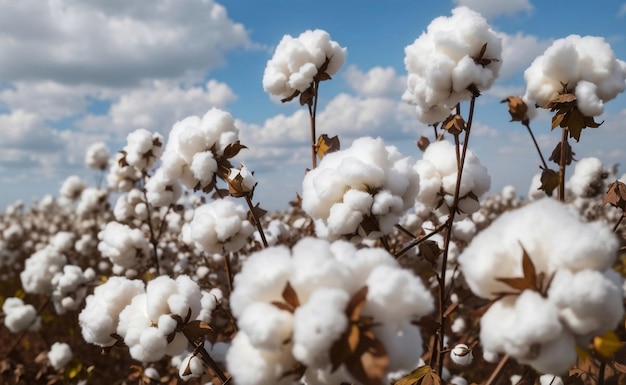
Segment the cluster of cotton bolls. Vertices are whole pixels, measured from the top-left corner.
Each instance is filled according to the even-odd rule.
[[[110,158],[110,153],[108,148],[105,143],[101,142],[96,142],[89,146],[86,152],[85,159],[85,163],[88,167],[100,170],[104,170],[108,167]]]
[[[459,102],[470,99],[475,92],[489,89],[497,77],[501,66],[502,46],[501,40],[482,16],[466,7],[462,6],[452,10],[452,17],[438,17],[431,22],[424,33],[405,49],[405,65],[408,72],[407,82],[408,88],[402,97],[405,101],[416,105],[419,118],[424,123],[431,124],[442,121],[448,117],[451,111]]]
[[[111,161],[109,171],[106,176],[108,187],[114,191],[119,192],[128,192],[135,186],[142,176],[140,170],[124,161],[125,156],[122,152],[118,152]]]
[[[57,273],[61,273],[64,267],[67,263],[67,259],[64,254],[71,246],[71,242],[73,234],[65,232],[60,232],[51,239],[49,244],[34,253],[25,261],[24,270],[20,273],[20,277],[23,289],[28,293],[45,294],[50,294],[53,289],[52,279]]]
[[[239,141],[239,132],[231,115],[223,110],[212,108],[203,117],[195,116],[188,117],[174,124],[169,134],[168,140],[162,158],[162,167],[164,175],[171,180],[178,180],[189,189],[202,190],[213,185],[218,169],[218,163],[225,154],[224,152],[229,146],[234,145]]]
[[[558,374],[566,372],[576,360],[575,346],[587,346],[592,337],[613,329],[622,318],[622,280],[612,268],[618,246],[618,239],[605,224],[598,222],[586,223],[569,207],[552,199],[541,199],[516,210],[504,213],[487,228],[477,235],[458,258],[461,270],[470,289],[478,296],[491,299],[500,293],[516,292],[500,279],[523,277],[523,256],[526,252],[536,271],[535,287],[522,290],[518,295],[509,295],[495,302],[481,318],[480,338],[484,351],[491,353],[505,353],[522,363],[531,365],[540,372]]]
[[[388,372],[409,371],[415,368],[422,352],[422,341],[419,329],[411,323],[432,311],[434,306],[432,297],[419,278],[401,267],[391,254],[382,249],[358,249],[350,243],[342,240],[333,242],[312,238],[303,238],[290,249],[285,246],[274,246],[252,254],[235,277],[230,302],[233,315],[237,317],[239,329],[226,356],[228,369],[238,384],[263,384],[290,383],[294,377],[288,374],[298,362],[306,366],[305,381],[310,384],[355,382],[344,364],[331,371],[331,346],[348,328],[347,304],[358,291],[367,286],[365,303],[361,315],[372,318],[375,325],[371,330],[384,347],[389,359]],[[289,284],[297,300],[292,312],[275,304],[287,301],[283,294]],[[290,304],[294,305],[293,297]]]
[[[108,258],[114,265],[114,271],[120,273],[127,269],[132,269],[137,267],[142,259],[150,258],[149,242],[141,229],[131,228],[127,225],[112,221],[106,224],[105,228],[98,234],[99,241],[98,248],[103,257]]]
[[[126,163],[131,166],[142,172],[144,172],[151,168],[154,163],[161,155],[163,151],[163,138],[161,134],[157,133],[152,133],[145,129],[138,129],[127,135],[127,144],[122,150]]]
[[[419,188],[419,177],[413,169],[414,161],[410,158],[402,156],[395,147],[386,146],[381,138],[364,137],[355,140],[349,148],[328,154],[323,158],[318,167],[308,172],[303,181],[302,209],[316,221],[316,231],[318,235],[332,240],[344,237],[350,239],[370,238],[375,239],[392,232],[400,217],[415,204],[415,197]]]
[[[570,92],[575,94],[577,107],[586,116],[598,116],[604,112],[604,104],[614,98],[626,89],[626,62],[617,59],[609,44],[602,37],[571,35],[567,37],[556,40],[542,55],[536,58],[524,74],[527,88],[524,98],[527,105],[531,107],[535,105],[544,106],[551,100],[564,91],[564,86]]]
[[[437,141],[429,145],[424,153],[423,158],[415,164],[415,169],[419,175],[420,181],[420,188],[416,199],[420,204],[434,210],[440,215],[448,215],[453,204],[457,182],[458,170],[455,145],[448,141]],[[480,208],[479,198],[490,189],[491,180],[486,168],[481,163],[479,159],[471,150],[467,150],[459,191],[458,207],[461,214],[454,218],[463,219],[464,215],[472,214]]]
[[[114,277],[94,290],[94,294],[87,298],[85,307],[79,316],[82,334],[86,341],[101,346],[111,346],[117,341],[112,335],[116,335],[129,347],[131,356],[135,359],[144,362],[158,361],[166,355],[176,355],[182,353],[190,343],[181,328],[191,320],[199,320],[206,323],[211,321],[211,313],[216,305],[216,294],[202,290],[189,276],[182,275],[174,279],[162,275],[150,281],[144,286],[143,282],[119,277]]]
[[[167,176],[163,169],[159,167],[145,185],[147,201],[154,207],[165,207],[175,203],[182,195],[182,186],[177,180],[173,180]]]
[[[146,220],[148,216],[148,207],[145,202],[142,190],[134,188],[127,193],[121,194],[115,205],[113,212],[116,220],[120,222],[124,222],[134,219],[142,221]]]
[[[73,265],[65,265],[62,271],[55,274],[51,281],[53,288],[51,297],[55,310],[57,314],[64,314],[69,310],[77,310],[82,303],[87,293],[87,284],[95,279],[95,271],[89,267],[83,271],[79,266]]]
[[[329,35],[325,30],[306,30],[296,38],[286,34],[279,43],[271,60],[267,62],[263,78],[263,88],[272,95],[278,95],[283,98],[288,98],[298,91],[303,92],[311,86],[315,77],[325,64],[324,72],[331,76],[335,74],[345,62],[346,49],[341,47],[337,42],[331,40]]]
[[[254,227],[247,219],[247,214],[243,207],[231,201],[224,199],[221,199],[208,203],[195,209],[191,222],[183,226],[183,238],[185,242],[192,245],[196,245],[201,249],[208,253],[219,253],[239,251],[246,243],[251,235],[254,231]]]
[[[38,330],[41,326],[41,319],[37,314],[36,308],[29,304],[25,304],[21,298],[14,297],[10,297],[5,299],[2,306],[2,311],[4,314],[4,324],[12,333],[18,333],[27,330]]]

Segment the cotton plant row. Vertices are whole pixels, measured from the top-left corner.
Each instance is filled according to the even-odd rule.
[[[120,348],[141,365],[131,381],[160,381],[164,370],[190,382],[203,383],[212,380],[242,384],[291,383],[324,384],[439,383],[466,384],[470,381],[493,384],[507,372],[516,381],[573,382],[583,357],[588,357],[587,371],[603,384],[606,367],[622,361],[618,351],[623,332],[623,279],[626,263],[616,259],[620,239],[615,234],[626,210],[626,185],[617,180],[617,169],[605,168],[597,158],[582,158],[567,181],[565,170],[574,160],[570,137],[578,141],[584,128],[600,126],[593,119],[604,111],[604,104],[626,89],[626,67],[602,38],[573,36],[558,40],[525,71],[526,95],[506,98],[512,119],[525,125],[534,140],[530,124],[536,105],[554,112],[552,126],[564,134],[549,159],[558,166],[553,170],[539,151],[542,172],[533,181],[526,202],[509,186],[496,196],[484,197],[491,184],[489,173],[469,146],[476,99],[496,81],[502,62],[502,41],[482,16],[463,6],[437,19],[404,51],[408,85],[402,99],[415,106],[419,121],[434,126],[436,139],[420,138],[421,159],[403,155],[380,138],[362,137],[342,149],[337,137],[317,134],[315,122],[320,84],[331,79],[345,62],[347,51],[320,29],[282,38],[262,77],[264,90],[286,103],[297,98],[310,114],[312,168],[303,177],[301,198],[288,213],[267,214],[253,201],[256,182],[252,171],[234,160],[244,150],[233,116],[218,108],[176,122],[166,137],[141,128],[129,134],[122,150],[112,155],[102,142],[87,149],[85,164],[99,172],[105,185],[91,186],[72,176],[62,184],[58,198],[46,197],[27,211],[19,205],[8,208],[1,223],[2,274],[19,271],[20,292],[8,294],[2,308],[6,329],[19,335],[10,352],[27,333],[45,333],[48,303],[58,317],[77,315],[81,337],[112,355]],[[55,342],[45,356],[51,368],[73,380],[90,377],[90,371],[75,365],[78,347]],[[37,296],[44,299],[40,309],[27,301]],[[470,112],[464,118],[460,107],[468,103]]]

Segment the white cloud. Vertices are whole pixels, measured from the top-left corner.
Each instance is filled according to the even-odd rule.
[[[626,15],[626,3],[623,3],[620,8],[617,14],[618,17],[622,17]]]
[[[406,88],[406,77],[397,75],[392,67],[374,67],[365,73],[358,69],[355,65],[351,65],[347,69],[344,75],[351,87],[361,96],[374,97],[383,97],[387,96],[399,99]]]
[[[528,13],[532,11],[533,7],[529,0],[510,0],[506,1],[498,0],[454,0],[454,3],[458,5],[464,5],[482,14],[486,18],[491,18],[503,15],[513,15],[520,12],[524,12]]]
[[[517,74],[522,72],[531,64],[533,60],[544,52],[552,42],[551,40],[541,40],[532,35],[527,35],[519,32],[514,35],[510,35],[503,33],[499,34],[502,39],[503,48],[502,59],[502,65],[499,78],[506,79]]]
[[[225,51],[238,47],[250,45],[247,34],[243,26],[230,20],[224,7],[210,0],[176,2],[164,0],[155,0],[149,4],[136,0],[120,0],[96,2],[87,2],[80,0],[25,0],[17,2],[10,0],[0,0],[0,24],[3,28],[0,32],[0,78],[9,82],[55,79],[59,83],[74,84],[88,83],[110,86],[128,86],[144,79],[162,78],[197,81],[209,69],[221,64]]]
[[[122,96],[112,104],[106,116],[88,115],[76,124],[89,131],[95,131],[104,129],[111,130],[121,137],[136,129],[141,128],[160,132],[166,136],[174,123],[179,120],[191,115],[197,115],[201,116],[212,107],[222,108],[236,99],[236,95],[228,85],[211,79],[204,86],[184,87],[169,81],[154,81],[147,84],[143,87],[132,90]]]
[[[42,118],[35,114],[21,110],[17,110],[7,114],[0,115],[0,146],[1,149],[8,149],[28,151],[33,151],[39,153],[50,153],[58,151],[64,146],[56,131],[47,126]]]

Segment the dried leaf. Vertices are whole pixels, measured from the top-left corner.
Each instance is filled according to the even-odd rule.
[[[204,322],[200,320],[193,320],[186,324],[182,329],[183,333],[187,338],[190,342],[195,342],[204,338],[208,334],[212,333],[213,329],[209,325]]]
[[[292,306],[294,309],[300,306],[299,300],[297,296],[297,294],[291,285],[289,281],[287,281],[286,285],[282,293],[282,296],[286,303]]]
[[[330,75],[326,72],[321,72],[320,74],[319,72],[315,78],[316,80],[321,81],[331,80],[332,79]]]
[[[508,103],[509,111],[511,118],[511,122],[516,121],[522,122],[522,124],[527,125],[529,124],[529,119],[527,115],[528,111],[528,107],[521,97],[514,96],[510,96],[500,102],[503,103]]]
[[[552,196],[553,191],[559,186],[559,175],[556,171],[549,169],[544,169],[541,175],[541,185],[538,190],[543,190],[548,196]]]
[[[366,235],[370,235],[371,233],[378,232],[380,231],[378,221],[371,215],[366,215],[360,224],[360,228],[363,230]]]
[[[513,289],[520,291],[529,290],[541,292],[541,288],[538,282],[535,266],[527,252],[522,245],[522,265],[523,277],[519,278],[496,278],[496,280],[505,284]]]
[[[432,370],[426,374],[423,379],[421,383],[421,385],[439,385],[441,384],[441,380],[438,374],[433,370]]]
[[[251,223],[255,223],[255,217],[260,220],[267,212],[268,211],[263,209],[259,206],[258,202],[252,209],[252,211],[248,211],[248,215],[247,218]]]
[[[626,184],[620,181],[616,180],[609,185],[607,192],[601,205],[601,207],[605,206],[607,203],[626,212]]]
[[[359,320],[360,316],[361,316],[361,312],[365,305],[367,297],[368,290],[368,286],[363,286],[360,290],[356,292],[350,300],[347,306],[347,313],[350,320],[354,322]]]
[[[430,141],[427,137],[423,136],[421,136],[419,140],[417,142],[417,146],[421,151],[425,151],[428,146],[430,145]]]
[[[447,131],[452,135],[457,136],[461,134],[466,128],[466,124],[463,118],[459,113],[454,115],[450,115],[443,123],[442,128]]]
[[[293,94],[283,99],[281,99],[281,103],[285,103],[290,101],[297,97],[299,94],[300,96],[300,92],[299,90],[295,90]]]
[[[585,118],[583,114],[577,108],[573,108],[567,115],[566,118],[561,124],[561,126],[565,125],[567,127],[570,137],[575,139],[578,143],[583,128],[585,128]]]
[[[232,158],[238,154],[242,149],[246,149],[247,147],[246,146],[241,144],[239,140],[235,142],[230,144],[224,149],[222,157],[226,159],[228,159]]]
[[[431,240],[427,240],[422,242],[418,245],[419,255],[421,255],[429,262],[433,265],[436,265],[438,259],[441,254],[442,250],[441,250],[436,242]]]
[[[328,153],[334,152],[340,150],[340,142],[338,136],[336,135],[330,139],[327,134],[323,134],[319,136],[316,147],[318,157],[321,159]]]
[[[303,91],[300,95],[300,97],[299,102],[301,106],[308,105],[312,105],[314,96],[314,91],[312,87],[310,87]]]
[[[418,368],[414,370],[394,383],[394,385],[413,385],[422,379],[425,375],[431,371],[431,367],[427,365]]]
[[[560,164],[562,143],[559,142],[551,154],[549,160],[557,164]],[[574,159],[575,154],[572,150],[571,145],[566,140],[565,145],[565,164],[570,165]]]
[[[361,383],[367,385],[380,385],[386,376],[387,371],[389,364],[389,359],[384,346],[371,332],[366,332],[361,335],[360,342],[356,353],[351,356],[345,364],[349,372]]]

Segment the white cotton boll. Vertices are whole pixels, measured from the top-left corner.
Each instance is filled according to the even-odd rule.
[[[330,349],[333,343],[341,336],[348,326],[348,319],[345,313],[345,309],[350,299],[349,294],[340,289],[330,288],[318,288],[311,296],[307,302],[296,309],[293,320],[293,354],[296,359],[306,365],[323,368],[330,363]]]
[[[183,360],[180,365],[179,374],[182,380],[186,381],[192,378],[196,378],[202,376],[206,371],[205,366],[201,358],[197,355],[193,354],[188,354]]]
[[[144,129],[138,129],[128,134],[127,139],[127,143],[123,150],[126,154],[126,160],[128,164],[140,170],[145,171],[149,169],[155,161],[157,159],[161,156],[163,147],[163,138],[161,134],[157,133],[152,133]]]
[[[97,142],[90,145],[87,149],[85,157],[85,162],[88,167],[96,169],[102,170],[106,169],[109,161],[110,153],[108,148],[104,142]]]
[[[198,180],[201,185],[207,185],[211,183],[215,172],[217,171],[217,163],[212,153],[207,151],[194,154],[189,168],[194,178]]]
[[[480,319],[480,339],[484,354],[484,359],[489,362],[497,362],[498,352],[505,352],[506,339],[510,330],[515,327],[515,299],[511,297],[506,297],[493,303]],[[495,358],[495,360],[489,360],[490,356]]]
[[[325,226],[329,234],[351,234],[357,232],[358,227],[363,220],[363,213],[355,210],[347,204],[341,203],[337,203],[332,206],[326,221]]]
[[[238,320],[238,328],[247,335],[249,340],[250,344],[259,349],[272,350],[278,350],[290,338],[292,330],[292,324],[294,316],[289,312],[281,309],[271,304],[263,302],[254,302],[248,306]]]
[[[160,376],[158,372],[155,368],[151,367],[147,367],[149,368],[145,368],[143,372],[144,376],[152,380],[156,381],[160,381]]]
[[[232,344],[226,355],[226,361],[228,370],[237,384],[244,385],[284,385],[291,384],[294,380],[292,376],[283,376],[295,366],[296,360],[292,357],[290,345],[287,345],[278,350],[269,351],[254,348],[250,343],[247,334],[243,333],[238,333],[232,341]]]
[[[454,237],[462,241],[467,242],[471,241],[475,235],[477,231],[476,224],[470,219],[466,218],[465,220],[454,222],[452,229]]]
[[[108,258],[115,264],[127,269],[133,268],[139,263],[140,259],[149,257],[150,253],[149,244],[148,240],[142,231],[138,229],[132,229],[128,226],[117,222],[109,222],[105,227],[98,235],[99,240],[98,249],[104,257]]]
[[[78,199],[86,186],[78,176],[72,175],[64,180],[61,187],[59,192],[60,196],[68,199],[73,200]]]
[[[487,228],[478,234],[458,258],[458,262],[469,286],[474,293],[485,298],[492,298],[494,294],[511,290],[496,278],[522,277],[522,245],[533,262],[537,273],[543,272],[548,276],[558,269],[564,268],[576,271],[584,269],[606,270],[612,262],[617,248],[617,239],[607,226],[600,223],[585,223],[565,205],[552,199],[543,199],[533,202],[519,209],[504,213]]]
[[[536,357],[526,358],[517,358],[520,363],[531,365],[536,370],[542,373],[567,373],[576,362],[577,356],[575,348],[576,342],[571,334],[564,331],[559,334],[554,336],[549,342],[543,343],[540,347],[539,353]]]
[[[472,352],[467,345],[463,344],[457,344],[450,352],[450,357],[452,361],[456,364],[460,366],[467,366],[471,364],[473,360],[473,356]]]
[[[511,385],[517,385],[518,382],[522,379],[522,375],[513,374],[515,375],[511,375],[510,380]]]
[[[56,273],[51,282],[53,287],[51,297],[57,314],[64,314],[69,310],[76,310],[86,296],[86,285],[90,280],[87,275],[92,275],[93,280],[93,274],[86,271],[86,275],[79,266],[71,265],[65,265],[62,272]]]
[[[220,253],[240,250],[246,243],[249,236],[253,233],[254,227],[247,219],[246,211],[240,206],[228,200],[220,199],[204,205],[196,209],[192,220],[190,224],[190,238],[205,251],[209,253]]]
[[[542,198],[547,197],[547,194],[542,190],[540,188],[542,185],[541,178],[541,174],[535,174],[532,179],[531,182],[528,193],[528,199],[531,201],[538,200]]]
[[[37,294],[49,294],[52,290],[52,280],[55,274],[61,271],[63,267],[67,262],[66,257],[55,248],[50,245],[36,252],[25,260],[24,269],[20,274],[20,281],[25,292]]]
[[[351,271],[350,275],[351,279],[343,284],[346,285],[346,290],[350,292],[355,292],[361,289],[373,270],[381,266],[387,266],[395,268],[399,268],[399,264],[393,256],[383,249],[377,248],[367,248],[356,250],[350,243],[343,241],[336,241],[331,244],[331,249],[337,260],[348,267]]]
[[[132,358],[144,362],[154,362],[159,360],[165,356],[167,345],[167,338],[157,328],[149,327],[142,331],[140,338],[139,343],[134,345],[129,346],[129,351]]]
[[[155,207],[165,207],[174,204],[179,199],[182,194],[182,187],[178,181],[170,179],[165,173],[162,168],[159,168],[151,178],[147,181],[145,186],[147,199],[150,204]]]
[[[37,311],[32,305],[23,303],[22,299],[15,297],[9,297],[4,302],[2,306],[2,311],[5,315],[4,320],[4,325],[13,333],[18,333],[28,329],[33,330],[39,329],[40,323],[38,320]]]
[[[217,306],[222,297],[221,289],[215,288],[210,291],[211,292],[202,291],[201,302],[200,300],[201,307],[200,311],[197,316],[196,319],[200,320],[208,324],[211,320],[211,316],[213,311]]]
[[[460,317],[457,317],[453,322],[451,326],[451,329],[454,334],[459,334],[463,333],[466,329],[466,323],[464,318]]]
[[[55,234],[50,240],[50,246],[59,252],[62,253],[66,252],[72,249],[74,244],[74,239],[76,235],[73,233],[65,231],[62,231]]]
[[[622,318],[624,311],[621,303],[623,296],[622,287],[606,275],[611,271],[604,274],[598,271],[585,270],[575,273],[565,270],[559,270],[552,281],[548,293],[548,299],[558,307],[561,318],[571,331],[579,335],[589,336],[602,334],[606,331],[614,328]]]
[[[161,314],[168,314],[170,311],[167,301],[170,296],[177,293],[177,288],[176,281],[167,276],[160,276],[146,283],[147,304],[146,302],[147,314],[151,320],[157,320]]]
[[[366,284],[368,286],[367,301],[363,311],[373,316],[377,321],[393,323],[421,317],[428,314],[434,310],[434,302],[431,294],[424,286],[421,280],[408,270],[401,269],[388,266],[379,266],[373,270],[367,279]]]
[[[405,48],[405,66],[408,72],[407,83],[408,88],[402,99],[415,105],[420,119],[423,123],[430,124],[441,121],[446,118],[457,103],[470,99],[472,95],[468,88],[471,84],[479,90],[489,89],[497,77],[501,66],[502,44],[500,39],[482,16],[466,7],[454,8],[450,17],[438,17],[431,22],[426,31],[411,44]],[[477,59],[483,46],[487,47],[482,59],[492,60],[485,63],[476,63],[474,59]]]
[[[48,353],[48,358],[52,366],[55,370],[59,370],[66,366],[69,363],[73,356],[73,354],[69,345],[65,343],[55,342],[51,347]]]
[[[93,188],[86,188],[82,193],[76,209],[76,212],[80,218],[84,218],[90,215],[93,215],[98,212],[103,210],[107,207],[108,201],[107,203],[108,194],[106,190],[104,190]]]
[[[243,264],[241,272],[234,277],[234,289],[230,297],[230,301],[232,312],[235,317],[240,317],[247,306],[254,302],[259,301],[271,302],[274,301],[282,301],[282,293],[285,287],[287,280],[291,277],[293,269],[290,252],[288,248],[284,246],[277,246],[265,249],[251,255]]]
[[[309,297],[314,290],[320,287],[329,287],[346,288],[345,282],[349,281],[351,277],[351,271],[337,260],[329,243],[323,240],[312,238],[304,238],[293,246],[292,251],[292,256],[293,272],[289,279],[292,286],[297,293],[300,301],[303,303],[309,300]]]
[[[113,276],[103,284],[95,288],[94,293],[86,298],[86,305],[79,315],[78,319],[83,337],[86,342],[102,346],[109,346],[114,344],[116,340],[111,337],[111,334],[116,332],[120,313],[132,300],[135,296],[144,292],[144,283],[138,280],[129,280],[125,278]]]
[[[465,378],[455,375],[451,377],[448,383],[450,385],[468,385],[468,381]]]
[[[572,192],[578,197],[588,197],[593,196],[595,191],[602,185],[603,166],[600,160],[594,157],[587,157],[589,158],[584,158],[577,161],[574,170],[574,172],[569,181],[569,186]]]
[[[604,111],[604,104],[597,94],[597,85],[587,81],[580,81],[576,87],[575,93],[576,97],[576,104],[581,113],[586,116],[596,116],[601,115]]]
[[[170,314],[162,314],[158,319],[157,327],[163,335],[167,336],[175,331],[178,323]]]
[[[124,153],[118,152],[110,162],[110,168],[106,178],[108,186],[114,191],[123,192],[129,192],[141,178],[141,171],[134,167],[124,163]]]

